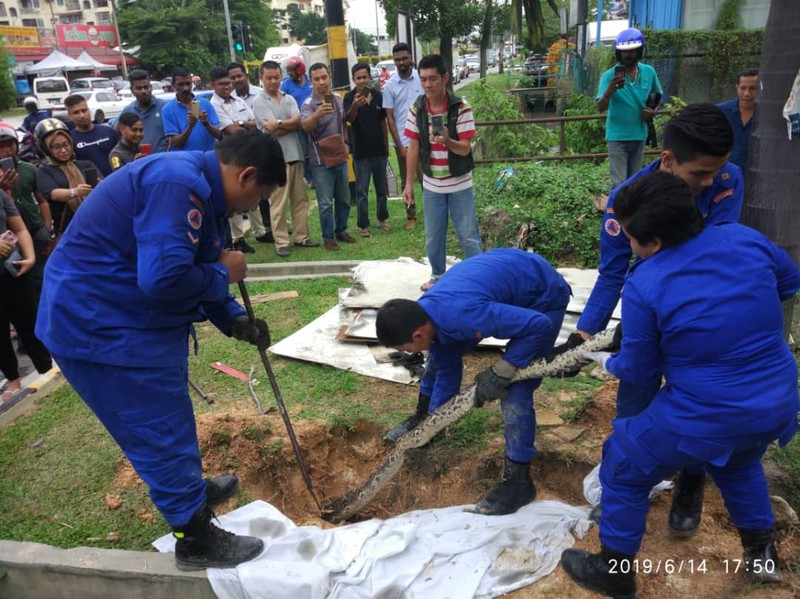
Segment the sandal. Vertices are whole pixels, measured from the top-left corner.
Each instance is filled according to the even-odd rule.
[[[423,291],[427,291],[431,289],[438,280],[438,277],[431,277],[428,281],[422,284],[420,288]]]
[[[21,387],[20,389],[4,391],[0,396],[0,404],[7,403],[11,401],[23,391]]]

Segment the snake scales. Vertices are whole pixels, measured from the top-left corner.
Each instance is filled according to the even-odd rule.
[[[383,462],[362,485],[326,505],[324,518],[332,523],[347,519],[357,513],[370,503],[381,490],[393,479],[404,463],[406,453],[411,449],[420,447],[428,443],[437,433],[461,419],[474,407],[475,384],[452,398],[430,414],[416,427],[401,437]],[[578,366],[585,364],[586,360],[578,355],[578,350],[593,351],[600,351],[612,345],[614,328],[597,333],[578,348],[563,353],[550,362],[542,358],[517,371],[514,381],[536,378],[559,376],[562,372],[572,371]]]

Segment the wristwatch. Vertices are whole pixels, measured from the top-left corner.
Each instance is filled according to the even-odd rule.
[[[245,121],[243,120],[238,120],[237,122],[238,126],[243,127],[245,123]]]
[[[278,127],[282,127],[282,119],[278,119],[277,121],[277,125]]]

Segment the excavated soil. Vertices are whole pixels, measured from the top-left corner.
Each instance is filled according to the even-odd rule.
[[[700,597],[706,599],[735,597],[772,598],[794,597],[799,579],[790,569],[800,560],[800,540],[795,528],[783,529],[778,547],[786,582],[777,585],[755,586],[747,584],[741,573],[726,571],[724,561],[741,558],[741,547],[717,489],[709,479],[700,533],[691,539],[674,539],[668,534],[666,524],[671,498],[669,490],[653,501],[648,519],[648,529],[639,558],[685,565],[705,565],[706,572],[639,574],[637,580],[641,599]],[[319,518],[319,512],[303,480],[280,416],[273,414],[261,417],[250,411],[205,414],[198,416],[198,432],[206,471],[210,475],[236,471],[246,494],[274,505],[299,525],[335,526]],[[389,518],[412,510],[475,503],[498,481],[502,468],[502,438],[496,437],[481,452],[457,451],[435,444],[412,451],[400,473],[357,518]],[[584,505],[582,479],[600,460],[602,443],[609,434],[615,411],[616,382],[608,382],[601,386],[574,420],[540,426],[533,475],[541,499],[557,499],[576,505]],[[390,449],[381,437],[385,431],[370,422],[359,422],[351,429],[328,429],[322,422],[297,421],[292,421],[315,491],[323,505],[360,485],[381,462]],[[598,596],[573,584],[560,566],[555,572],[531,586],[510,594],[519,599],[546,597],[588,598]],[[563,397],[537,393],[537,413],[559,413]],[[127,462],[120,463],[115,481],[120,488],[141,483]],[[596,526],[576,546],[593,551],[600,549]],[[472,381],[470,374],[487,363],[484,355],[467,364],[465,381]],[[220,509],[222,513],[233,507],[233,500]],[[407,387],[398,393],[408,395]]]

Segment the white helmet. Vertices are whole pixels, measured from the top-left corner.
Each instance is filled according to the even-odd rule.
[[[29,96],[30,97],[26,97],[23,101],[23,106],[26,106],[30,104],[33,104],[37,109],[38,111],[39,106],[38,101],[35,97]]]

